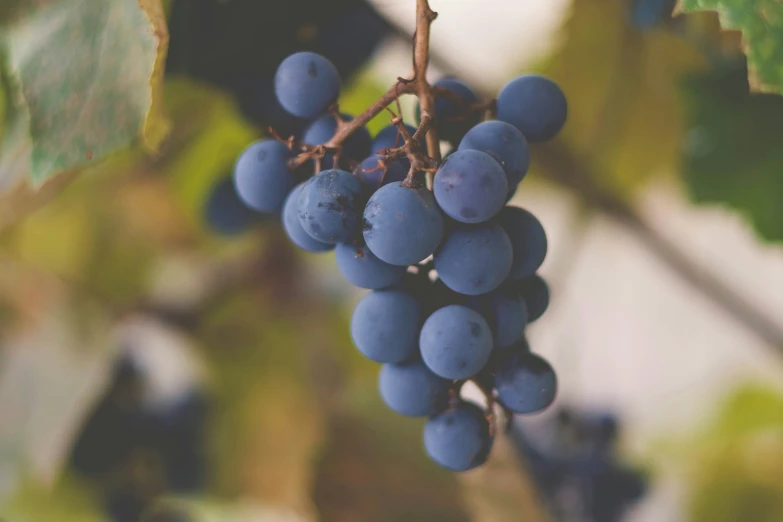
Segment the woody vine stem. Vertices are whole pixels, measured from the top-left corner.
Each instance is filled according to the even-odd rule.
[[[437,17],[437,13],[432,11],[427,0],[417,0],[416,19],[416,29],[413,40],[413,70],[410,78],[398,78],[397,82],[373,104],[351,121],[345,121],[341,118],[336,104],[330,107],[330,112],[337,121],[337,129],[332,138],[322,145],[310,145],[296,141],[293,137],[284,140],[292,150],[300,151],[291,161],[291,167],[295,168],[313,159],[318,167],[325,154],[330,154],[339,159],[344,141],[352,134],[386,109],[393,115],[391,122],[398,127],[402,142],[400,147],[379,151],[383,157],[379,160],[379,168],[384,169],[394,160],[407,156],[411,165],[405,184],[409,186],[415,183],[414,176],[416,172],[435,173],[441,161],[441,156],[434,109],[436,96],[446,97],[456,103],[466,118],[471,112],[490,110],[494,105],[494,100],[486,104],[470,105],[450,91],[431,85],[427,79],[430,50],[430,31],[432,23]],[[421,120],[417,131],[411,136],[404,126],[401,115],[399,99],[403,95],[415,95],[420,101]],[[396,103],[397,113],[388,107]]]

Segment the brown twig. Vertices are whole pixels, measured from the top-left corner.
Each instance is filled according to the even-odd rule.
[[[414,71],[413,78],[421,109],[422,120],[428,115],[434,118],[434,96],[426,75],[429,62],[430,32],[432,22],[437,18],[437,13],[432,11],[427,0],[417,0],[417,18],[416,31],[414,35],[414,42],[413,65]],[[434,125],[426,135],[427,145],[427,151],[430,157],[439,162],[441,158],[437,130]]]
[[[341,154],[342,145],[346,139],[393,103],[397,103],[399,111],[399,97],[405,94],[414,94],[420,99],[421,113],[421,123],[419,130],[425,129],[421,134],[417,131],[414,139],[387,155],[399,158],[407,155],[411,160],[411,170],[409,176],[411,180],[415,171],[424,171],[431,172],[441,159],[437,130],[432,121],[434,113],[434,96],[426,75],[429,59],[429,49],[430,27],[438,15],[429,8],[428,0],[417,0],[417,28],[414,36],[413,73],[410,79],[401,78],[369,108],[350,121],[343,121],[336,105],[329,108],[338,123],[336,131],[330,140],[317,147],[309,146],[302,144],[294,145],[291,138],[282,141],[289,143],[292,150],[298,150],[302,152],[291,160],[291,167],[295,169],[310,160],[328,153],[333,154],[337,160]],[[426,136],[428,160],[410,143],[417,143],[420,136]],[[405,148],[404,153],[395,151]]]

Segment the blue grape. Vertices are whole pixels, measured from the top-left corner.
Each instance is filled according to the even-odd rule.
[[[266,216],[256,212],[246,206],[241,200],[237,194],[231,177],[229,176],[217,182],[208,196],[204,209],[206,223],[217,233],[226,236],[238,235],[245,232],[256,222]]]
[[[565,124],[567,116],[567,102],[565,96],[559,86],[550,79],[537,75],[523,75],[512,80],[501,89],[497,99],[497,118],[514,126],[527,138],[528,142],[541,142],[553,138]]]
[[[360,165],[356,172],[365,187],[367,193],[374,193],[380,186],[395,182],[399,182],[404,181],[409,171],[400,160],[392,161],[388,166],[384,176],[384,170],[378,167],[379,159],[383,156],[375,154],[365,159]],[[383,183],[380,182],[383,178]]]
[[[425,450],[431,459],[439,465],[451,471],[467,471],[483,464],[486,460],[492,447],[492,441],[489,424],[482,410],[475,404],[464,402],[456,407],[439,414],[429,419],[424,428],[423,438]]]
[[[446,409],[448,405],[450,382],[432,373],[422,362],[418,360],[400,364],[383,364],[379,376],[379,388],[381,396],[386,404],[397,413],[408,416],[427,416],[435,414]]]
[[[509,188],[515,190],[517,185],[522,181],[528,170],[530,162],[530,153],[527,141],[520,131],[510,124],[496,120],[481,122],[466,133],[460,143],[458,150],[477,150],[487,153],[501,165],[506,174]]]
[[[362,186],[358,178],[348,172],[336,169],[323,171],[305,182],[298,199],[299,219],[303,229],[315,239],[326,243],[349,242],[356,238],[360,228],[361,219],[360,214],[363,202]]]
[[[474,310],[462,305],[450,305],[437,310],[428,317],[421,330],[419,344],[423,361],[435,374],[448,379],[464,379],[472,377],[482,369],[488,360],[492,351],[493,343],[490,329],[484,318]]]
[[[275,92],[278,100],[285,110],[297,117],[308,119],[313,118],[324,112],[338,98],[341,85],[341,81],[338,71],[330,61],[322,56],[311,52],[299,52],[289,56],[279,65],[275,77]]]
[[[409,187],[397,182],[383,186],[372,195],[364,211],[363,234],[367,245],[376,256],[385,262],[396,265],[408,265],[418,263],[433,253],[443,237],[444,222],[443,217],[431,192],[423,187]]]
[[[487,293],[499,287],[507,277],[511,268],[513,254],[511,242],[501,227],[493,223],[485,223],[478,225],[456,227],[447,236],[434,255],[434,265],[440,278],[448,287],[457,292],[468,295],[479,295]]]
[[[490,327],[496,349],[507,348],[521,341],[524,337],[524,331],[528,318],[526,303],[518,291],[507,287],[501,288],[483,296],[472,298],[468,306],[480,313],[486,320]]]
[[[528,322],[532,322],[541,317],[548,307],[550,298],[549,288],[545,280],[538,275],[533,276],[514,282],[512,286],[517,290],[525,301],[528,312]]]
[[[315,253],[329,251],[336,247],[334,244],[324,242],[316,240],[305,231],[300,222],[299,217],[298,202],[304,183],[301,183],[293,188],[285,202],[282,215],[283,227],[290,240],[299,248],[306,251]]]
[[[495,387],[499,401],[505,406],[516,413],[535,413],[548,407],[554,400],[557,390],[557,380],[554,370],[548,362],[539,356],[530,352],[520,350],[511,353],[497,365],[495,373]]]
[[[547,237],[542,225],[536,217],[526,210],[517,207],[507,206],[500,213],[497,220],[511,241],[513,252],[513,261],[509,277],[513,280],[519,280],[533,275],[543,262],[546,256],[548,247]]]
[[[480,114],[465,112],[471,104],[478,102],[478,98],[474,91],[465,83],[455,78],[445,78],[435,82],[434,86],[444,88],[456,94],[463,100],[463,104],[458,104],[454,100],[441,96],[435,97],[434,110],[440,138],[451,142],[455,144],[459,142],[468,130],[479,122]]]
[[[503,208],[508,192],[507,176],[498,162],[485,152],[467,149],[458,151],[448,156],[436,173],[434,179],[434,193],[438,204],[446,215],[462,223],[480,223],[488,220],[494,216]]]
[[[361,353],[373,361],[385,363],[399,363],[411,358],[417,354],[417,338],[422,318],[421,304],[409,293],[397,289],[375,290],[367,295],[356,305],[351,322],[351,332],[354,343]]]
[[[329,114],[325,114],[314,121],[305,129],[302,140],[309,145],[319,145],[324,144],[330,140],[334,135],[337,129],[337,121],[333,115]],[[358,161],[370,154],[371,142],[371,137],[368,130],[362,126],[353,132],[343,143],[343,153],[349,158],[353,160]],[[328,155],[323,165],[326,168],[332,168],[332,160]],[[353,117],[346,114],[340,114],[345,121],[351,121]]]
[[[348,281],[359,287],[369,289],[380,289],[400,283],[406,273],[406,267],[402,266],[391,265],[380,260],[364,245],[357,245],[346,243],[337,244],[335,255],[337,265],[339,270]]]
[[[377,153],[384,149],[396,148],[402,146],[404,142],[403,138],[400,134],[398,137],[399,129],[394,125],[389,125],[378,132],[372,142],[371,151]],[[413,136],[417,129],[410,125],[405,124],[405,127],[411,136]]]
[[[632,4],[630,12],[631,23],[638,28],[644,30],[652,29],[667,19],[671,18],[672,12],[677,0],[632,0]]]
[[[272,213],[280,212],[287,195],[295,183],[294,177],[288,167],[287,163],[291,156],[291,152],[285,144],[275,140],[261,140],[250,145],[239,157],[236,163],[233,176],[237,194],[248,207],[261,212]]]

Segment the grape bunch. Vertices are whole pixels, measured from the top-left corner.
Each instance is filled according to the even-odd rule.
[[[549,362],[531,352],[525,338],[525,325],[539,318],[549,304],[548,286],[536,273],[547,253],[547,237],[540,221],[526,209],[506,205],[529,169],[529,144],[551,139],[565,123],[567,109],[564,95],[557,85],[542,76],[526,75],[512,80],[500,92],[495,103],[497,119],[482,120],[475,91],[459,79],[447,78],[433,84],[434,115],[419,110],[420,127],[407,126],[395,113],[391,124],[372,138],[364,126],[351,125],[352,117],[335,109],[342,82],[336,69],[325,57],[300,51],[281,62],[274,81],[280,106],[296,117],[311,121],[299,140],[269,139],[251,144],[237,160],[234,173],[235,190],[244,204],[257,211],[280,215],[285,232],[294,244],[309,253],[335,251],[337,267],[350,283],[371,291],[358,302],[351,321],[351,334],[356,347],[365,357],[382,364],[379,376],[380,396],[392,410],[403,415],[428,417],[423,434],[425,451],[437,464],[454,471],[470,470],[487,460],[496,430],[493,404],[498,403],[506,413],[535,413],[553,402],[558,381]],[[432,121],[443,140],[452,144],[452,152],[441,162],[424,154],[424,138]],[[476,384],[488,397],[486,409],[461,398],[460,389],[468,380]],[[342,131],[340,147],[332,140]],[[425,172],[434,173],[428,188]]]

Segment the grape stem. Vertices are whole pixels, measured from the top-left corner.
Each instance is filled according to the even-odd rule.
[[[426,75],[429,62],[430,48],[429,44],[431,23],[437,18],[437,14],[431,9],[427,0],[417,0],[416,29],[414,34],[413,71],[410,79],[398,78],[397,82],[373,104],[363,112],[350,121],[342,121],[337,105],[330,107],[330,112],[337,118],[337,128],[332,138],[322,145],[313,146],[297,142],[292,138],[282,139],[270,129],[273,135],[288,145],[291,150],[297,150],[301,153],[291,160],[290,167],[294,169],[315,158],[322,158],[327,152],[339,159],[344,141],[352,134],[386,109],[393,103],[398,102],[400,96],[410,94],[417,96],[420,100],[421,112],[421,123],[414,136],[408,136],[404,145],[398,149],[387,151],[387,162],[407,156],[412,163],[407,182],[413,183],[413,176],[416,171],[434,172],[441,160],[439,141],[434,120],[434,88],[428,83]],[[426,154],[421,145],[422,137],[426,139]],[[402,118],[395,116],[399,121],[398,127],[402,128]],[[407,130],[401,132],[404,138],[407,134]]]

